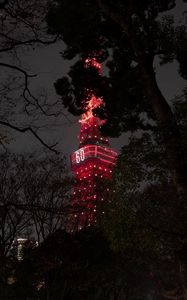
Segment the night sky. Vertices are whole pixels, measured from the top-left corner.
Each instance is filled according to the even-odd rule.
[[[21,55],[22,58],[19,64],[30,73],[38,74],[36,78],[32,78],[30,82],[30,87],[33,93],[37,96],[44,91],[48,95],[46,96],[54,102],[57,98],[53,84],[55,80],[67,74],[70,64],[68,61],[64,61],[59,52],[65,48],[62,42],[57,43],[46,47],[41,47],[34,50],[26,51]],[[38,133],[43,139],[43,140],[49,144],[55,142],[59,143],[57,148],[59,151],[68,155],[78,147],[78,142],[77,137],[79,130],[79,126],[78,119],[64,112],[68,117],[62,116],[54,119],[53,117],[46,117],[42,122],[42,124],[48,124],[47,128],[41,129]],[[178,66],[176,62],[163,66],[159,66],[159,61],[155,61],[155,68],[157,76],[157,80],[160,88],[167,100],[169,101],[181,93],[185,85],[185,82],[177,73]],[[11,143],[9,147],[13,152],[24,152],[38,150],[38,151],[42,149],[41,144],[30,134],[22,134],[11,130],[11,134],[14,140]],[[182,1],[178,1],[175,10],[176,21],[180,22],[182,15],[187,14],[187,4],[182,3]],[[111,139],[111,145],[118,150],[128,141],[128,134],[124,135],[116,139]],[[19,125],[18,119],[15,124]],[[7,132],[9,131],[5,128],[4,128]]]

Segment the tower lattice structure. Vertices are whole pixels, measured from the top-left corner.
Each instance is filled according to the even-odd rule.
[[[96,97],[92,91],[88,91],[87,106],[85,107],[85,111],[82,115],[80,122],[79,149],[71,154],[71,162],[72,170],[75,174],[75,181],[73,193],[71,201],[73,212],[71,219],[71,231],[79,230],[86,226],[90,226],[96,222],[96,217],[95,219],[98,204],[107,199],[109,188],[106,184],[107,180],[111,180],[112,172],[116,162],[117,157],[117,153],[111,149],[108,138],[101,135],[100,128],[105,121],[100,119],[94,115],[94,109],[98,107],[102,104],[102,98]],[[101,64],[93,57],[92,57],[85,60],[85,67],[93,67],[101,74]]]

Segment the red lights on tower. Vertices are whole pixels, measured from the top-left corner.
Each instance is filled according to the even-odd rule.
[[[73,214],[70,221],[73,224],[69,224],[72,231],[80,230],[85,226],[90,226],[96,222],[95,216],[97,209],[97,204],[106,199],[108,192],[108,188],[105,188],[104,181],[106,180],[110,180],[112,175],[112,171],[115,165],[117,157],[117,153],[111,149],[108,139],[100,134],[100,127],[105,121],[100,119],[94,115],[93,110],[102,104],[102,98],[97,98],[91,90],[88,91],[89,96],[85,113],[83,113],[80,122],[81,125],[79,139],[79,146],[78,150],[71,154],[71,160],[72,170],[75,174],[76,180],[71,202],[73,209]],[[101,64],[94,57],[85,59],[85,67],[93,67],[101,74]]]

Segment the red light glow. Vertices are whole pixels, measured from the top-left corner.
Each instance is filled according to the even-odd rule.
[[[102,100],[101,98],[97,98],[93,95],[92,95],[85,109],[86,109],[86,112],[82,114],[82,119],[78,121],[83,124],[89,124],[90,120],[96,119],[96,118],[93,113],[93,110],[98,107],[102,104]],[[97,127],[97,126],[95,123],[93,126]],[[100,119],[100,124],[102,123]]]
[[[75,182],[72,198],[73,215],[72,216],[73,231],[82,229],[85,226],[89,226],[96,223],[96,205],[108,198],[107,197],[109,189],[104,187],[103,183],[107,180],[111,180],[112,171],[116,163],[117,153],[111,149],[107,138],[100,135],[100,127],[105,121],[100,119],[94,115],[93,110],[102,105],[102,98],[98,98],[90,91],[86,89],[90,98],[87,103],[87,105],[80,121],[81,125],[79,139],[79,146],[78,150],[71,154],[71,159],[72,169],[75,174],[76,184]],[[85,67],[92,67],[96,69],[101,76],[101,64],[94,57],[85,59]],[[68,231],[72,232],[72,228]]]

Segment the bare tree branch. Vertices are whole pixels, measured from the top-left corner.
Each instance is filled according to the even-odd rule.
[[[31,46],[33,44],[37,44],[35,43],[39,44],[48,45],[52,44],[56,42],[58,38],[58,34],[53,40],[46,41],[39,39],[39,38],[22,41],[19,41],[12,39],[6,35],[1,33],[0,32],[0,36],[6,37],[5,38],[10,40],[10,44],[12,44],[6,48],[2,48],[0,49],[0,53],[9,51],[13,49],[18,46],[25,45],[25,46],[27,45]]]
[[[27,106],[31,105],[35,107],[35,108],[39,108],[40,111],[46,116],[55,117],[59,116],[62,112],[62,111],[54,113],[48,113],[48,109],[46,110],[45,110],[43,105],[40,105],[39,101],[31,92],[28,86],[29,85],[28,80],[28,78],[32,78],[38,76],[35,74],[29,74],[24,70],[21,68],[17,66],[6,63],[0,62],[0,66],[6,67],[22,73],[24,75],[25,81],[25,86],[23,89],[23,97],[27,104],[25,108],[28,115],[29,115],[29,113],[27,109]],[[33,101],[34,99],[34,104],[29,98],[28,100],[28,95]],[[48,107],[51,105],[47,105]]]
[[[28,77],[34,77],[38,76],[36,74],[30,75],[25,71],[21,68],[7,63],[0,62],[0,66],[6,67],[11,69],[16,70],[22,73],[25,77],[26,84],[28,84]]]
[[[72,208],[72,206],[68,205],[63,207],[62,209],[60,208],[51,208],[46,206],[33,203],[34,204],[24,204],[12,202],[11,201],[4,204],[0,205],[0,211],[5,210],[11,207],[13,207],[17,209],[22,211],[22,210],[30,212],[31,211],[43,211],[48,213],[52,213],[58,215],[66,215],[71,213],[71,214],[73,213]]]
[[[42,116],[55,118],[63,114],[68,119],[58,104],[61,104],[57,101],[52,103],[46,98],[37,96],[30,87],[30,80],[38,75],[36,74],[30,74],[25,68],[21,66],[22,61],[17,50],[26,46],[30,47],[31,46],[49,45],[55,43],[60,35],[53,36],[49,35],[48,36],[45,18],[46,17],[48,1],[46,0],[39,1],[35,0],[29,1],[15,0],[0,0],[0,7],[1,11],[0,18],[0,41],[0,52],[2,56],[0,60],[0,67],[8,69],[4,77],[4,82],[1,83],[0,91],[3,96],[1,102],[5,109],[1,111],[0,124],[3,125],[23,133],[30,132],[40,141],[40,143],[53,152],[58,153],[54,148],[57,144],[52,145],[47,145],[36,132],[36,130],[33,125],[25,124],[27,125],[16,125],[9,123],[10,115],[18,110],[20,111],[20,105],[24,115],[26,114],[30,117],[35,117],[32,119],[36,122],[36,118],[42,114]],[[15,101],[20,88],[22,103]],[[15,58],[20,63],[20,64],[15,63]],[[16,89],[16,93],[13,94],[13,89]],[[9,81],[13,75],[13,81]],[[35,128],[42,128],[40,125]],[[21,83],[18,87],[19,80]],[[15,76],[12,72],[15,71]],[[9,74],[11,71],[11,77]],[[12,96],[14,97],[12,101]]]
[[[40,142],[41,144],[51,151],[52,151],[57,154],[59,154],[59,152],[53,148],[59,143],[55,143],[55,144],[50,146],[42,140],[36,132],[30,127],[20,128],[7,122],[3,121],[0,120],[0,124],[1,124],[15,130],[23,133],[28,132],[32,133]]]

